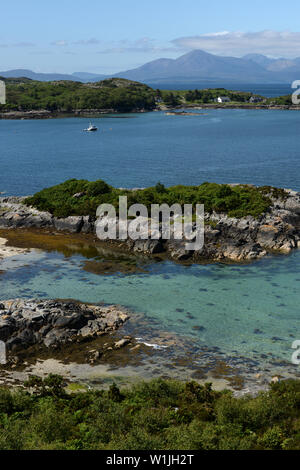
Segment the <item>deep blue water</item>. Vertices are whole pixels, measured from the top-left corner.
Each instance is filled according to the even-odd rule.
[[[100,132],[91,134],[81,132],[87,125],[87,119],[63,119],[39,121],[0,121],[0,191],[19,195],[28,194],[71,177],[93,179],[102,178],[113,185],[123,187],[142,187],[154,184],[159,180],[166,185],[179,184],[199,184],[204,181],[253,183],[259,185],[267,184],[300,190],[300,161],[299,148],[300,112],[293,111],[233,110],[203,110],[204,115],[192,117],[167,116],[162,113],[153,113],[122,116],[106,116],[92,121],[100,127]],[[0,298],[34,296],[73,298],[93,302],[119,303],[145,315],[151,325],[155,320],[158,328],[193,340],[209,348],[219,348],[228,356],[253,361],[252,373],[265,369],[276,370],[276,362],[281,361],[288,365],[292,374],[298,374],[298,367],[290,364],[292,341],[300,338],[300,318],[299,314],[300,294],[299,251],[289,256],[272,257],[250,265],[234,266],[217,264],[202,266],[184,266],[170,262],[154,263],[146,273],[127,275],[117,274],[106,276],[81,271],[84,259],[78,255],[65,258],[59,253],[44,253],[38,252],[4,262],[0,267]]]
[[[300,113],[296,111],[250,110],[203,110],[203,116],[168,116],[160,112],[133,115],[107,116],[92,121],[101,129],[96,133],[86,133],[82,131],[87,125],[88,120],[75,118],[48,120],[0,121],[0,190],[15,195],[27,195],[70,178],[103,179],[113,185],[121,187],[143,187],[156,184],[159,180],[166,185],[185,184],[197,185],[205,181],[253,183],[259,185],[267,184],[300,190],[300,169],[299,146]]]
[[[190,82],[182,83],[157,83],[153,84],[149,83],[150,86],[154,88],[174,90],[200,89],[211,88],[223,88],[231,90],[250,92],[261,95],[267,97],[273,97],[291,94],[292,90],[291,88],[291,84],[287,83],[281,84],[260,84],[231,82],[217,81],[207,81],[203,80],[201,81]]]

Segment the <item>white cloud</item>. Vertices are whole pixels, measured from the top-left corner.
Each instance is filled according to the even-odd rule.
[[[97,52],[100,54],[115,54],[126,53],[161,54],[166,52],[169,53],[184,52],[185,49],[176,46],[167,44],[167,45],[157,43],[155,40],[147,37],[143,37],[133,41],[130,41],[126,39],[118,41],[114,41],[113,43],[107,44],[107,46]]]
[[[99,46],[100,44],[101,49],[97,50],[99,54],[117,54],[126,52],[137,53],[151,53],[174,52],[179,48],[170,43],[166,46],[159,44],[153,39],[147,37],[143,37],[135,40],[130,40],[126,39],[111,41],[105,41],[94,38],[79,40],[69,43],[64,40],[58,40],[51,43],[51,45],[62,47],[70,45],[83,46]]]
[[[31,42],[20,42],[18,43],[4,44],[0,44],[1,49],[2,48],[15,47],[34,47],[37,45]]]
[[[51,45],[62,47],[68,46],[68,42],[65,40],[58,40],[53,42],[52,41]]]
[[[103,42],[95,38],[89,38],[91,39],[83,40],[79,40],[73,43],[74,44],[78,45],[89,46],[98,45],[102,43]]]
[[[256,32],[244,32],[238,31],[232,32],[226,31],[203,34],[197,36],[185,37],[181,37],[173,40],[172,42],[176,47],[185,48],[186,50],[201,49],[214,54],[225,55],[241,56],[248,53],[259,53],[275,57],[285,57],[292,58],[300,56],[300,32],[281,31],[283,32],[268,30]]]
[[[34,43],[30,42],[20,42],[12,45],[14,46],[12,47],[35,47],[36,45]]]
[[[78,40],[71,42],[64,40],[57,40],[52,42],[51,45],[59,47],[74,46],[100,46],[97,52],[99,54],[110,54],[133,53],[153,54],[176,53],[185,52],[187,48],[178,47],[171,42],[162,44],[152,38],[146,37],[139,38],[135,40],[130,40],[126,39],[110,41],[100,40],[93,37],[91,38]]]

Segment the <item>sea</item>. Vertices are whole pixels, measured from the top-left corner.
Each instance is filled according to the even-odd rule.
[[[287,255],[269,256],[262,260],[248,264],[181,264],[166,260],[139,260],[143,268],[126,273],[121,269],[107,273],[96,269],[89,269],[87,261],[98,263],[109,260],[113,263],[111,254],[67,249],[63,250],[53,249],[40,249],[2,262],[0,266],[0,299],[22,297],[71,298],[86,302],[98,302],[120,304],[132,311],[137,340],[148,344],[155,354],[154,364],[148,363],[147,374],[140,368],[140,374],[186,377],[189,367],[174,359],[180,348],[190,357],[188,364],[193,364],[192,377],[198,369],[213,375],[221,362],[225,374],[227,367],[251,377],[281,375],[298,376],[299,366],[292,364],[293,342],[300,339],[300,251]],[[70,178],[95,180],[100,178],[117,187],[145,187],[154,185],[159,181],[167,186],[179,184],[197,185],[206,181],[222,183],[249,183],[257,185],[271,185],[300,191],[300,155],[299,148],[300,112],[281,110],[239,110],[211,109],[195,111],[195,116],[169,116],[161,112],[133,114],[107,115],[91,119],[100,131],[93,133],[83,132],[90,120],[81,118],[67,118],[43,120],[0,120],[0,191],[7,195],[27,195]],[[173,343],[160,341],[162,336],[175,339]],[[157,366],[163,362],[166,366],[163,370]],[[117,370],[119,376],[126,372]]]
[[[212,88],[223,88],[230,90],[249,92],[271,98],[279,96],[291,94],[294,91],[291,86],[291,83],[281,83],[267,84],[253,83],[249,84],[247,83],[216,81],[209,80],[211,81],[200,80],[202,81],[188,82],[180,82],[176,83],[172,82],[164,82],[148,83],[152,88],[156,88],[170,90],[186,90]]]

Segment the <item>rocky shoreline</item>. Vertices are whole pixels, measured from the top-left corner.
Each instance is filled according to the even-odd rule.
[[[261,109],[270,110],[300,110],[300,106],[291,104],[292,105],[287,105],[265,104],[250,104],[246,103],[238,104],[227,104],[229,103],[224,104],[218,103],[220,104],[214,103],[202,103],[204,104],[188,105],[184,106],[185,109],[193,109],[197,110],[206,109],[250,109],[263,110]],[[183,106],[178,107],[181,109]]]
[[[0,119],[18,120],[35,119],[49,119],[69,117],[86,117],[98,115],[100,116],[106,114],[120,114],[116,109],[97,109],[81,110],[81,109],[70,111],[51,111],[42,109],[40,110],[20,111],[16,111],[0,112]],[[131,113],[143,113],[148,111],[138,109],[136,110],[132,110]]]
[[[51,111],[43,109],[39,110],[21,111],[16,110],[14,111],[0,112],[0,119],[18,120],[33,119],[47,119],[65,117],[87,117],[92,115],[119,114],[119,111],[112,109],[81,109],[69,111]],[[187,113],[182,110],[184,109],[198,110],[205,109],[231,109],[280,110],[300,110],[300,106],[296,105],[286,105],[264,104],[226,104],[204,103],[200,105],[189,104],[182,106],[171,107],[165,106],[158,106],[151,111],[171,111],[175,109],[178,111],[173,114],[176,115],[193,115],[193,113]],[[149,111],[138,109],[137,110],[133,110],[129,113],[143,113]]]
[[[163,239],[161,225],[158,239],[134,240],[133,239],[101,241],[111,247],[116,247],[127,252],[140,253],[147,255],[156,255],[161,254],[175,260],[190,260],[194,262],[213,261],[245,262],[261,258],[270,253],[288,253],[300,247],[300,193],[290,190],[284,190],[284,195],[273,193],[269,195],[271,203],[269,210],[257,218],[250,216],[239,218],[231,218],[224,214],[205,214],[205,237],[204,247],[197,251],[186,251],[185,247],[187,240]],[[42,212],[24,204],[24,197],[0,197],[0,229],[34,229],[50,231],[63,231],[74,234],[95,234],[95,221],[89,216],[72,216],[65,218],[57,218],[47,212]]]
[[[80,303],[72,301],[29,299],[30,300],[14,299],[0,302],[0,340],[5,343],[7,352],[23,351],[33,346],[43,347],[50,350],[57,349],[66,344],[83,342],[115,331],[129,319],[128,313],[117,306],[100,306]],[[119,340],[114,346],[117,350],[131,341],[127,337]]]

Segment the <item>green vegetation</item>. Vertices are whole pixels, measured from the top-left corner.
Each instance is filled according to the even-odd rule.
[[[129,388],[120,390],[115,384],[106,390],[66,393],[63,379],[55,375],[51,375],[44,379],[33,377],[25,384],[30,392],[22,390],[12,392],[4,388],[0,389],[0,450],[25,450],[32,449],[53,450],[57,449],[70,450],[96,449],[103,450],[163,450],[167,449],[212,450],[216,449],[233,450],[275,449],[288,450],[300,450],[300,381],[288,381],[272,384],[270,390],[253,397],[234,398],[230,391],[217,392],[212,390],[211,384],[200,385],[195,382],[184,383],[159,379],[140,383]]]
[[[85,110],[94,109],[112,109],[121,112],[128,112],[141,109],[150,110],[155,107],[155,92],[149,86],[136,82],[123,79],[109,79],[94,83],[85,84],[78,82],[67,81],[47,82],[42,82],[25,79],[4,79],[6,83],[7,95],[7,105],[0,105],[0,111],[9,111],[16,110],[23,111],[44,109],[55,112],[71,112],[77,109]]]
[[[276,105],[287,105],[291,106],[292,104],[292,100],[291,95],[285,95],[283,96],[275,97],[267,99],[267,104]]]
[[[291,106],[292,104],[291,95],[268,98],[261,95],[250,93],[252,92],[245,92],[230,90],[223,88],[211,88],[213,89],[175,90],[156,90],[156,97],[162,100],[163,103],[169,106],[181,106],[194,104],[199,105],[214,104],[216,99],[221,96],[230,98],[230,102],[222,104],[222,106],[226,107],[226,105],[241,105],[248,107],[259,105],[286,105]],[[251,97],[254,100],[252,104],[250,101]]]
[[[108,79],[95,83],[84,83],[69,81],[39,82],[24,78],[0,78],[6,82],[7,94],[7,105],[0,105],[0,112],[13,111],[47,110],[56,113],[70,113],[76,110],[114,110],[120,112],[128,112],[136,110],[152,110],[158,105],[165,105],[169,107],[176,107],[193,105],[214,104],[217,97],[226,95],[231,101],[222,105],[242,105],[246,107],[253,105],[248,101],[254,97],[257,101],[252,104],[280,105],[292,105],[291,95],[274,98],[268,98],[247,92],[228,90],[224,88],[185,90],[154,90],[150,87],[141,83],[119,78]]]
[[[198,104],[203,104],[214,103],[214,100],[220,96],[224,96],[229,97],[231,103],[248,103],[251,96],[258,96],[253,94],[249,92],[243,92],[227,90],[224,88],[214,88],[216,89],[186,90],[174,90],[170,91],[166,90],[161,90],[161,95],[164,102],[166,104],[173,101],[175,103],[171,105],[187,104],[188,105],[193,103]],[[264,96],[259,98],[264,99]]]
[[[225,184],[205,183],[198,186],[187,186],[179,185],[167,188],[159,182],[155,187],[133,191],[114,188],[101,180],[94,182],[72,179],[61,184],[45,189],[26,199],[25,204],[33,206],[42,211],[47,211],[57,217],[66,217],[72,215],[89,215],[95,218],[97,207],[103,203],[111,203],[117,210],[119,205],[119,196],[124,195],[128,197],[128,207],[136,203],[144,204],[150,212],[151,204],[160,204],[165,203],[170,205],[178,203],[182,206],[186,204],[204,204],[206,213],[214,211],[225,213],[232,217],[241,217],[249,215],[257,217],[268,209],[271,203],[268,195],[276,190],[268,187],[257,188],[245,185],[230,186]]]

